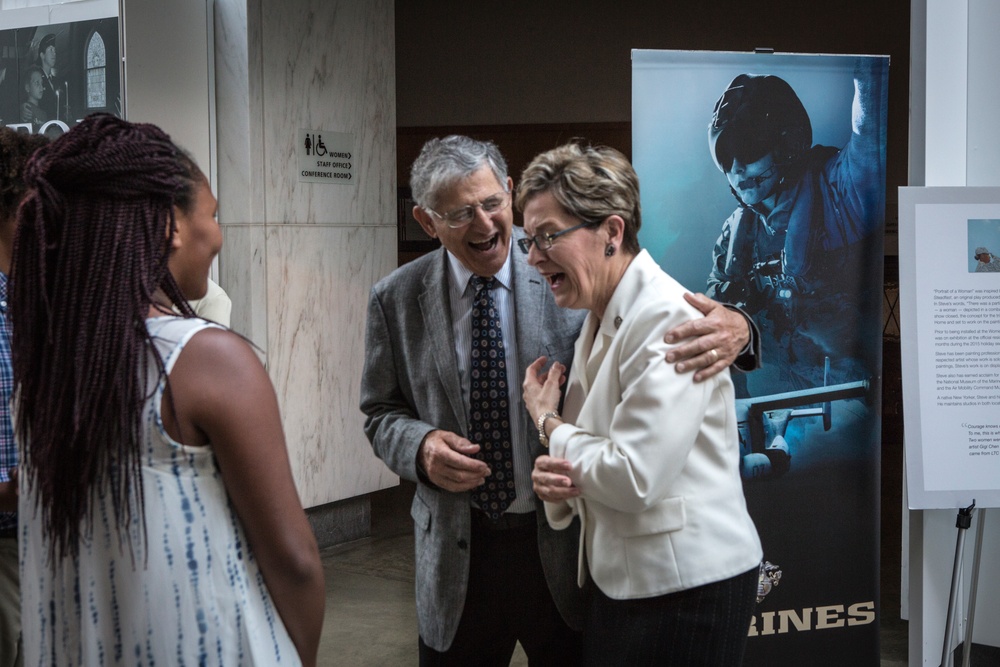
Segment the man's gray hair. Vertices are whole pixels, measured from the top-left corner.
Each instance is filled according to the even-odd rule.
[[[413,200],[422,208],[434,210],[442,190],[471,175],[484,166],[489,166],[498,181],[506,191],[508,178],[507,165],[496,144],[489,141],[480,141],[461,135],[451,135],[444,138],[435,138],[426,142],[411,168],[410,183]]]

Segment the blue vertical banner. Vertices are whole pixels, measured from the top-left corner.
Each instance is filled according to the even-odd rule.
[[[763,54],[633,50],[633,163],[640,177],[643,219],[640,241],[662,267],[687,287],[743,309],[760,328],[763,367],[749,375],[735,373],[744,491],[765,550],[757,607],[749,632],[745,665],[879,665],[879,478],[881,345],[888,57]]]

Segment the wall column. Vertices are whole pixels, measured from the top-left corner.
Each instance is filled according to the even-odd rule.
[[[363,495],[399,482],[373,454],[362,430],[363,416],[359,409],[359,386],[364,354],[364,325],[369,287],[396,266],[396,233],[394,24],[392,0],[215,0],[215,42],[220,218],[226,243],[220,257],[220,283],[233,298],[233,327],[261,347],[281,405],[289,451],[298,490],[323,544],[355,538],[368,533],[368,500]],[[354,142],[355,177],[351,185],[306,183],[299,180],[299,129],[349,134]]]

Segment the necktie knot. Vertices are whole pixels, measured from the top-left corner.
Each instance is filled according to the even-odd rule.
[[[476,275],[473,275],[471,279],[472,285],[477,295],[483,290],[493,290],[497,283],[496,277],[484,277]]]

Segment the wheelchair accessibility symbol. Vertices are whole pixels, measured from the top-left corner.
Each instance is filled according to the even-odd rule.
[[[311,134],[307,133],[305,137],[305,143],[306,155],[324,156],[327,155],[327,149],[322,139],[322,135],[316,135],[316,139],[314,144]]]
[[[355,138],[353,134],[346,133],[300,129],[295,152],[298,158],[298,182],[352,184],[356,182],[355,165],[357,161],[354,151]]]

